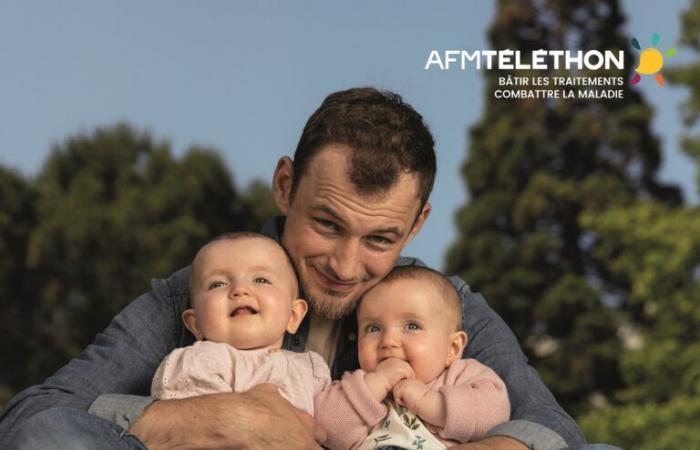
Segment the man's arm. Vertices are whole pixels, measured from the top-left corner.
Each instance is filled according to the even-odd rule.
[[[577,447],[585,444],[585,439],[575,422],[558,404],[533,367],[529,365],[513,333],[496,312],[491,309],[480,294],[471,292],[468,285],[458,277],[449,277],[462,297],[465,330],[469,336],[469,343],[462,358],[473,358],[493,369],[505,381],[511,404],[511,420],[492,429],[489,433],[490,437],[482,441],[486,446],[496,442],[497,449],[499,444],[513,446],[520,449],[531,448],[537,450],[556,449],[568,446]],[[398,265],[417,265],[426,266],[419,259],[403,257],[399,259]],[[463,444],[465,449],[478,443]]]
[[[322,450],[318,442],[325,442],[325,431],[307,414],[295,408],[279,394],[276,387],[270,384],[261,384],[241,394],[231,393],[206,395],[184,399],[156,401],[145,410],[143,414],[129,431],[136,436],[151,450],[202,448],[211,449],[247,448],[252,450],[277,448]]]
[[[522,352],[514,335],[505,323],[486,303],[482,296],[471,292],[463,280],[459,290],[463,300],[465,330],[469,336],[469,343],[462,358],[474,358],[491,368],[502,378],[506,385],[511,403],[511,421],[501,425],[490,431],[490,435],[506,436],[526,444],[535,450],[555,448],[563,442],[569,446],[574,447],[585,444],[585,440],[574,420],[560,407],[535,370],[527,363],[527,359]]]
[[[484,439],[477,442],[465,443],[450,448],[453,450],[526,450],[530,448],[519,441],[509,437],[501,436],[497,436]]]
[[[292,439],[285,448],[319,448],[315,442],[325,440],[325,434],[308,415],[297,411],[270,386],[257,388],[241,396],[223,397],[216,395],[169,401],[160,401],[149,405],[148,397],[121,396],[112,394],[149,395],[153,375],[160,362],[173,348],[188,344],[192,338],[186,332],[179,316],[187,306],[187,282],[189,267],[175,273],[169,279],[153,281],[151,292],[138,298],[117,315],[106,329],[77,357],[40,385],[33,386],[21,392],[12,399],[0,418],[0,448],[6,447],[24,421],[45,410],[60,406],[99,413],[102,418],[127,418],[116,422],[125,427],[131,425],[131,432],[155,449],[168,448],[169,444],[177,443],[174,448],[185,449],[194,437],[206,442],[205,448],[231,447],[233,443],[251,439],[267,442],[287,437]],[[229,418],[229,431],[236,431],[225,435],[215,426],[222,417]],[[257,447],[254,440],[247,448],[267,448]],[[285,420],[285,426],[281,426],[276,420]],[[234,398],[238,407],[232,407]],[[231,415],[236,410],[239,414]]]
[[[17,394],[10,402],[0,417],[0,444],[6,443],[25,420],[47,409],[58,406],[71,407],[86,411],[98,396],[109,393],[148,395],[153,374],[160,361],[171,350],[179,344],[184,335],[184,328],[180,322],[178,308],[186,307],[187,297],[186,287],[189,267],[175,273],[169,279],[152,281],[152,291],[139,297],[116,316],[109,325],[81,354],[39,385],[33,386]]]

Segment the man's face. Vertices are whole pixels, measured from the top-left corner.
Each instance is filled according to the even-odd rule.
[[[278,165],[274,180],[275,199],[282,212],[287,216],[282,241],[296,267],[305,296],[315,313],[331,319],[337,319],[351,313],[361,295],[381,280],[393,267],[402,249],[418,231],[428,214],[430,207],[427,203],[416,218],[420,203],[417,193],[418,186],[417,175],[404,173],[388,191],[373,195],[361,195],[348,178],[348,148],[330,144],[313,157],[292,199],[289,194],[291,183],[291,160],[283,158]]]

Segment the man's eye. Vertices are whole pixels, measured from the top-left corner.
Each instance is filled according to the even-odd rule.
[[[382,330],[377,326],[375,325],[368,325],[367,327],[366,325],[365,331],[368,333],[376,333]]]
[[[210,283],[209,288],[209,289],[213,289],[225,286],[226,284],[222,281],[214,281]]]
[[[258,284],[271,284],[270,280],[264,277],[256,277],[254,281]]]
[[[420,324],[413,322],[409,322],[406,326],[407,329],[411,331],[414,331],[422,329],[422,328],[420,325]]]
[[[330,221],[323,219],[318,219],[318,218],[314,220],[322,227],[331,230],[337,230],[338,228],[336,224]]]
[[[384,245],[388,245],[393,243],[393,241],[387,238],[382,236],[376,235],[377,236],[372,236],[368,237],[368,240],[375,244]]]

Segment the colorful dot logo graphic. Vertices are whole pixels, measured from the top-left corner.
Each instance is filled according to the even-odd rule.
[[[658,33],[653,33],[651,42],[652,46],[642,50],[637,38],[631,38],[631,43],[633,47],[641,52],[638,65],[631,80],[631,84],[635,85],[639,83],[641,79],[641,75],[655,75],[656,83],[663,87],[666,81],[660,72],[664,64],[664,55],[657,48],[660,41],[660,37]],[[676,48],[670,48],[665,53],[665,57],[673,57],[676,53]]]

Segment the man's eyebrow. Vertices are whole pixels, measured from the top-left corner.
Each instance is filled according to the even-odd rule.
[[[401,237],[404,235],[399,228],[395,226],[383,228],[372,230],[371,234],[392,234],[397,237]],[[342,224],[344,221],[336,212],[326,205],[321,205],[317,206],[313,206],[312,209],[326,213],[333,217],[336,221]]]
[[[317,206],[312,206],[312,209],[322,212],[324,212],[332,216],[336,221],[340,222],[344,222],[343,220],[336,212],[326,205],[321,205]]]
[[[396,237],[400,237],[404,235],[403,234],[399,228],[394,226],[395,227],[389,227],[375,230],[372,232],[379,234],[392,234],[396,236]]]

